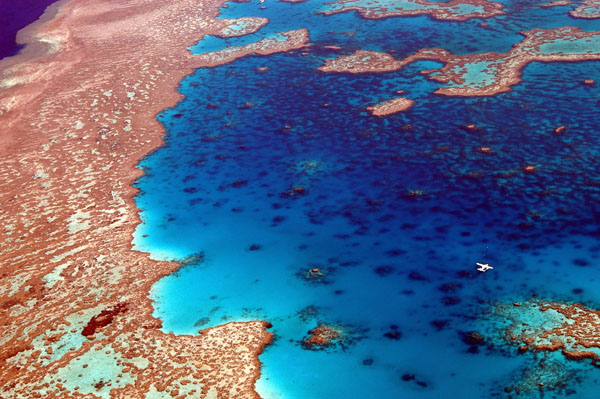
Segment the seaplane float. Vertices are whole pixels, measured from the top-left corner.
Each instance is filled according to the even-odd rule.
[[[481,272],[485,272],[489,270],[493,269],[493,267],[486,263],[486,264],[481,263],[477,262],[476,265],[478,266],[477,270]]]

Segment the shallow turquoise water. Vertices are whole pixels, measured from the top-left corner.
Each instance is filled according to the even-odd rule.
[[[338,3],[332,2],[321,8],[321,10],[326,12],[335,11],[348,7],[359,7],[367,9],[386,10],[385,12],[423,10],[428,10],[437,8],[435,5],[418,3],[413,1],[378,0],[376,3],[369,0],[355,0],[343,3]],[[456,13],[461,14],[482,13],[484,10],[482,6],[467,4],[458,4],[452,8]]]
[[[222,17],[267,16],[272,21],[255,34],[230,39],[207,38],[192,49],[198,53],[249,43],[279,32],[308,27],[312,46],[305,51],[246,57],[219,67],[199,70],[182,81],[180,91],[187,97],[158,117],[167,129],[166,144],[139,163],[146,174],[136,184],[142,191],[136,198],[142,220],[134,239],[135,247],[161,259],[181,259],[200,253],[205,259],[157,282],[151,294],[166,331],[190,333],[231,320],[267,319],[277,338],[260,357],[264,370],[256,389],[265,398],[464,398],[507,397],[503,388],[539,366],[540,359],[530,354],[522,355],[493,339],[499,326],[485,314],[495,301],[523,301],[535,293],[544,298],[583,302],[592,307],[600,303],[597,290],[600,177],[596,169],[600,133],[597,128],[599,88],[580,84],[585,77],[600,80],[600,62],[532,64],[523,69],[523,81],[509,92],[492,97],[458,98],[433,95],[440,84],[426,79],[419,71],[441,65],[436,62],[416,62],[397,72],[385,74],[327,74],[316,71],[324,60],[359,49],[394,50],[399,58],[423,48],[442,47],[457,54],[507,50],[521,39],[520,30],[571,25],[590,31],[598,22],[570,19],[566,8],[540,9],[532,3],[507,3],[509,15],[487,20],[490,28],[479,27],[480,19],[453,24],[424,17],[363,20],[354,12],[325,16],[317,12],[324,2],[313,0],[303,3],[264,2],[231,3]],[[560,356],[548,355],[545,360],[559,365],[547,372],[567,381],[566,387],[543,393],[545,398],[562,398],[574,391],[577,398],[598,398],[597,371],[587,365],[564,362]],[[299,342],[321,321],[344,326],[351,334],[343,345],[323,351],[305,350]],[[384,118],[372,117],[365,107],[396,96],[397,89],[416,102],[409,111]],[[476,330],[488,337],[488,345],[474,348],[462,341],[462,332]],[[475,262],[490,262],[496,269],[485,274],[475,272]],[[311,268],[319,268],[325,276],[317,281],[304,278]],[[568,134],[557,136],[551,131],[558,125],[568,125]],[[536,164],[536,174],[521,171],[526,164]],[[473,132],[460,128],[473,122],[480,128]],[[539,389],[518,397],[540,398]],[[482,146],[492,147],[493,155],[477,151]],[[342,53],[327,49],[328,45],[341,46]]]
[[[571,54],[585,54],[591,51],[597,52],[600,48],[600,37],[591,37],[591,38],[564,40],[557,40],[549,43],[545,43],[540,46],[540,52],[544,54],[550,54],[560,52]]]

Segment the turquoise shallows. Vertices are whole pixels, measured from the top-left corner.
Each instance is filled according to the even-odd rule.
[[[480,21],[442,22],[425,17],[366,20],[354,12],[325,16],[318,13],[324,2],[313,0],[296,4],[268,1],[229,4],[222,17],[262,16],[271,21],[254,34],[236,38],[204,38],[193,50],[197,53],[245,44],[304,26],[310,31],[311,48],[266,56],[249,56],[219,67],[198,70],[180,83],[185,99],[158,117],[167,129],[166,143],[138,165],[147,173],[135,184],[142,190],[136,198],[143,219],[134,236],[134,246],[158,259],[184,259],[201,253],[204,259],[160,280],[150,292],[165,331],[190,334],[232,320],[270,320],[276,338],[260,357],[264,368],[256,387],[262,398],[462,398],[506,397],[505,388],[520,381],[531,381],[519,398],[540,398],[540,387],[529,371],[540,371],[545,383],[544,399],[562,398],[573,389],[578,399],[596,399],[598,370],[584,363],[565,362],[561,354],[517,355],[517,349],[501,341],[503,322],[486,316],[496,301],[512,303],[537,295],[543,298],[581,302],[593,307],[600,302],[597,286],[598,255],[597,218],[600,203],[596,164],[600,134],[597,128],[598,87],[582,85],[582,79],[598,77],[600,62],[532,63],[522,70],[522,80],[512,91],[491,97],[456,98],[431,94],[442,85],[419,73],[442,64],[422,60],[390,74],[327,74],[316,70],[325,60],[360,49],[390,51],[399,59],[423,48],[443,47],[454,53],[505,52],[523,38],[519,32],[537,27],[575,25],[590,31],[590,21],[570,19],[563,8],[545,9],[507,1],[508,15],[488,20],[489,28],[479,27]],[[349,340],[323,351],[306,350],[300,343],[319,321],[345,327]],[[365,107],[400,95],[416,101],[410,110],[384,118],[372,117]],[[487,82],[486,64],[469,65],[469,83]],[[485,336],[486,346],[465,344],[464,333],[475,330]],[[484,274],[475,271],[475,261],[490,263],[495,269]],[[568,134],[554,136],[553,129],[566,124]],[[523,173],[524,165],[535,164],[536,173]],[[541,358],[553,365],[544,371],[538,366]],[[323,276],[311,279],[310,270],[317,268]],[[481,153],[480,147],[491,147],[492,153]],[[475,123],[475,131],[460,127]]]

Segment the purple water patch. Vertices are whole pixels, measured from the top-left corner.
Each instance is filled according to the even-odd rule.
[[[57,0],[21,0],[17,1],[11,0],[1,0],[0,5],[0,59],[15,55],[21,48],[16,42],[16,35],[19,30],[37,20],[48,6]]]

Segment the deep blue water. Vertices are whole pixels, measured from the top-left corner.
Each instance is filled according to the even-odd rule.
[[[480,19],[459,23],[435,21],[427,17],[363,20],[354,11],[328,17],[314,12],[323,8],[321,0],[300,3],[266,2],[230,3],[222,17],[267,16],[272,21],[255,34],[233,39],[208,38],[192,48],[198,53],[251,42],[279,32],[307,26],[313,46],[305,50],[263,56],[249,56],[216,68],[200,69],[180,83],[185,99],[158,117],[167,129],[166,144],[139,163],[146,174],[135,184],[142,190],[136,199],[143,222],[135,233],[134,245],[158,259],[182,259],[200,253],[205,258],[156,283],[151,295],[166,331],[190,333],[231,320],[267,319],[277,337],[261,356],[264,371],[256,389],[265,398],[463,398],[508,397],[503,388],[540,369],[540,358],[494,342],[497,326],[485,314],[496,301],[523,301],[535,293],[543,298],[582,302],[594,308],[600,301],[597,290],[600,175],[596,169],[600,136],[597,126],[600,88],[581,85],[583,78],[600,78],[600,62],[532,64],[523,69],[523,81],[509,92],[492,97],[456,98],[431,94],[439,85],[418,72],[440,64],[422,61],[388,74],[327,74],[316,71],[323,61],[358,49],[395,50],[399,58],[426,47],[443,47],[456,54],[507,50],[522,38],[519,31],[570,25],[589,31],[600,28],[600,22],[569,19],[566,7],[539,9],[536,2],[506,2],[509,15],[488,20],[489,28],[479,27]],[[562,388],[537,389],[521,393],[523,398],[598,398],[598,371],[585,364],[572,364],[553,354],[541,360],[557,365],[542,372],[544,378],[567,381]],[[321,321],[346,327],[350,335],[344,345],[324,351],[305,350],[299,342]],[[403,89],[416,105],[404,113],[378,118],[365,111],[366,106],[397,96],[394,91]],[[473,348],[461,340],[463,331],[478,330],[496,344]],[[475,271],[475,262],[490,262],[496,269],[483,275]],[[325,275],[316,282],[304,278],[311,268],[319,268]],[[551,133],[559,124],[569,127],[565,135]],[[521,168],[529,163],[537,166],[536,173],[525,173]],[[471,132],[460,127],[474,122],[480,128]],[[341,53],[326,49],[327,44],[343,47]],[[492,155],[477,151],[483,146],[493,148]]]
[[[48,6],[57,0],[0,0],[0,59],[14,55],[22,48],[15,42],[16,34],[19,30],[37,20]]]

